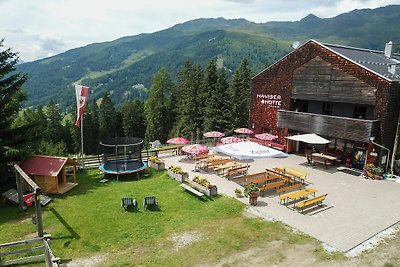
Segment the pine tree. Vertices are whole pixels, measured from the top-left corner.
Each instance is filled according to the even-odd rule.
[[[203,107],[205,103],[201,103],[201,99],[199,96],[199,91],[202,86],[203,72],[200,66],[192,64],[190,61],[186,61],[178,74],[179,82],[175,95],[177,99],[176,107],[177,118],[174,127],[173,135],[198,137],[202,127],[203,122],[203,118],[201,115],[201,107]]]
[[[26,95],[22,92],[21,88],[27,78],[26,74],[16,73],[12,73],[15,69],[18,59],[18,55],[9,49],[3,50],[3,38],[0,42],[0,181],[6,177],[7,165],[12,161],[21,159],[22,155],[21,153],[24,148],[25,142],[24,134],[28,133],[24,127],[12,127],[12,122],[17,116],[23,102],[26,98]]]
[[[62,116],[60,110],[56,104],[51,100],[44,110],[46,122],[46,127],[44,133],[45,133],[45,137],[44,139],[55,144],[63,140],[65,135],[64,132],[64,128],[62,124]]]
[[[251,93],[250,83],[251,79],[251,72],[248,65],[248,60],[244,59],[238,69],[234,73],[231,86],[230,93],[231,113],[232,117],[231,124],[231,129],[242,127],[247,127],[249,119],[249,109]]]
[[[87,104],[84,114],[83,124],[84,146],[84,153],[89,154],[98,154],[99,136],[99,109],[95,99],[90,103]],[[80,136],[79,139],[80,141]]]
[[[218,118],[215,129],[224,132],[229,133],[229,128],[230,122],[232,118],[230,111],[229,90],[229,82],[227,81],[225,69],[220,69],[218,74],[218,78],[216,94],[218,97],[218,101],[216,98],[215,100],[218,104],[216,111],[215,117]]]
[[[117,137],[118,132],[117,127],[117,114],[115,110],[115,106],[111,100],[109,93],[105,93],[105,94],[102,99],[101,102],[99,109],[99,134],[100,140],[103,140]]]
[[[202,91],[200,92],[199,97],[200,103],[204,104],[199,106],[202,107],[199,115],[203,117],[203,132],[214,130],[218,127],[217,123],[217,119],[215,116],[219,107],[219,103],[220,99],[218,99],[217,92],[218,75],[214,59],[211,59],[208,65],[204,79],[204,83],[202,87]]]
[[[170,123],[171,119],[169,110],[171,109],[170,104],[170,99],[172,90],[173,92],[174,85],[167,70],[163,68],[154,75],[152,83],[148,93],[148,98],[145,104],[144,110],[145,108],[146,129],[145,138],[147,143],[156,140],[160,140],[161,142],[165,142],[168,136],[170,129]]]
[[[122,121],[122,125],[124,132],[125,137],[135,137],[144,138],[145,130],[144,103],[137,98],[126,103],[121,107]]]

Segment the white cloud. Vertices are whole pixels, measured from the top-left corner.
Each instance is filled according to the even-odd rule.
[[[37,0],[33,1],[15,0],[0,0],[0,9],[3,13],[0,17],[0,37],[6,37],[6,44],[21,54],[21,59],[29,61],[64,51],[68,49],[92,43],[113,40],[123,36],[134,35],[145,32],[153,32],[168,28],[176,24],[198,18],[222,17],[227,18],[243,18],[255,22],[265,22],[275,20],[299,20],[310,13],[323,17],[332,17],[344,12],[348,12],[356,8],[373,8],[390,4],[400,4],[400,0],[282,0],[204,0],[200,1],[162,0],[135,1],[129,0],[118,0],[114,1],[104,0],[91,1],[87,0]],[[18,28],[21,32],[15,32]]]

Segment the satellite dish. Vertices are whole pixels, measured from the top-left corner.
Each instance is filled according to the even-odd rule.
[[[295,41],[292,45],[293,50],[294,49],[296,49],[300,46],[300,42],[299,41]]]

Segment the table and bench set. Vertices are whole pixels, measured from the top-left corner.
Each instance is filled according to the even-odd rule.
[[[307,155],[307,159],[309,164],[320,164],[327,168],[332,165],[334,165],[342,161],[336,156],[328,154],[322,152],[320,153],[311,153]]]
[[[267,169],[263,172],[255,173],[246,175],[234,180],[244,186],[250,184],[256,184],[262,194],[263,193],[268,190],[273,190],[278,195],[279,203],[288,207],[292,204],[293,209],[297,209],[298,211],[303,213],[308,208],[317,205],[322,206],[327,194],[316,196],[317,189],[311,188],[306,188],[306,181],[308,173],[304,171],[289,166],[277,167],[271,169]]]
[[[249,168],[248,164],[244,164],[228,157],[223,157],[213,154],[206,154],[199,156],[195,157],[196,161],[195,169],[197,170],[202,169],[208,172],[211,171],[215,172],[218,175],[227,178],[228,180],[234,177],[246,174]]]

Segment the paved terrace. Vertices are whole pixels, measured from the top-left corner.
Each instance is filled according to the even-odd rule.
[[[278,197],[267,193],[265,197],[259,196],[257,210],[262,214],[280,221],[309,235],[343,252],[347,252],[375,235],[400,221],[400,183],[385,180],[381,181],[371,180],[338,171],[333,167],[326,169],[322,166],[312,167],[305,165],[306,157],[290,154],[288,158],[257,159],[250,163],[249,174],[263,171],[267,168],[289,166],[309,172],[307,180],[310,187],[317,189],[317,195],[329,193],[324,202],[325,206],[321,208],[317,207],[313,208],[308,212],[302,214],[279,203]],[[184,157],[161,155],[167,166],[174,165],[180,166],[189,173],[191,179],[196,175],[206,178],[218,187],[218,192],[228,196],[234,197],[234,189],[241,186],[215,174],[202,171],[193,173],[194,161],[185,160]],[[248,204],[248,198],[242,198],[238,201]]]

